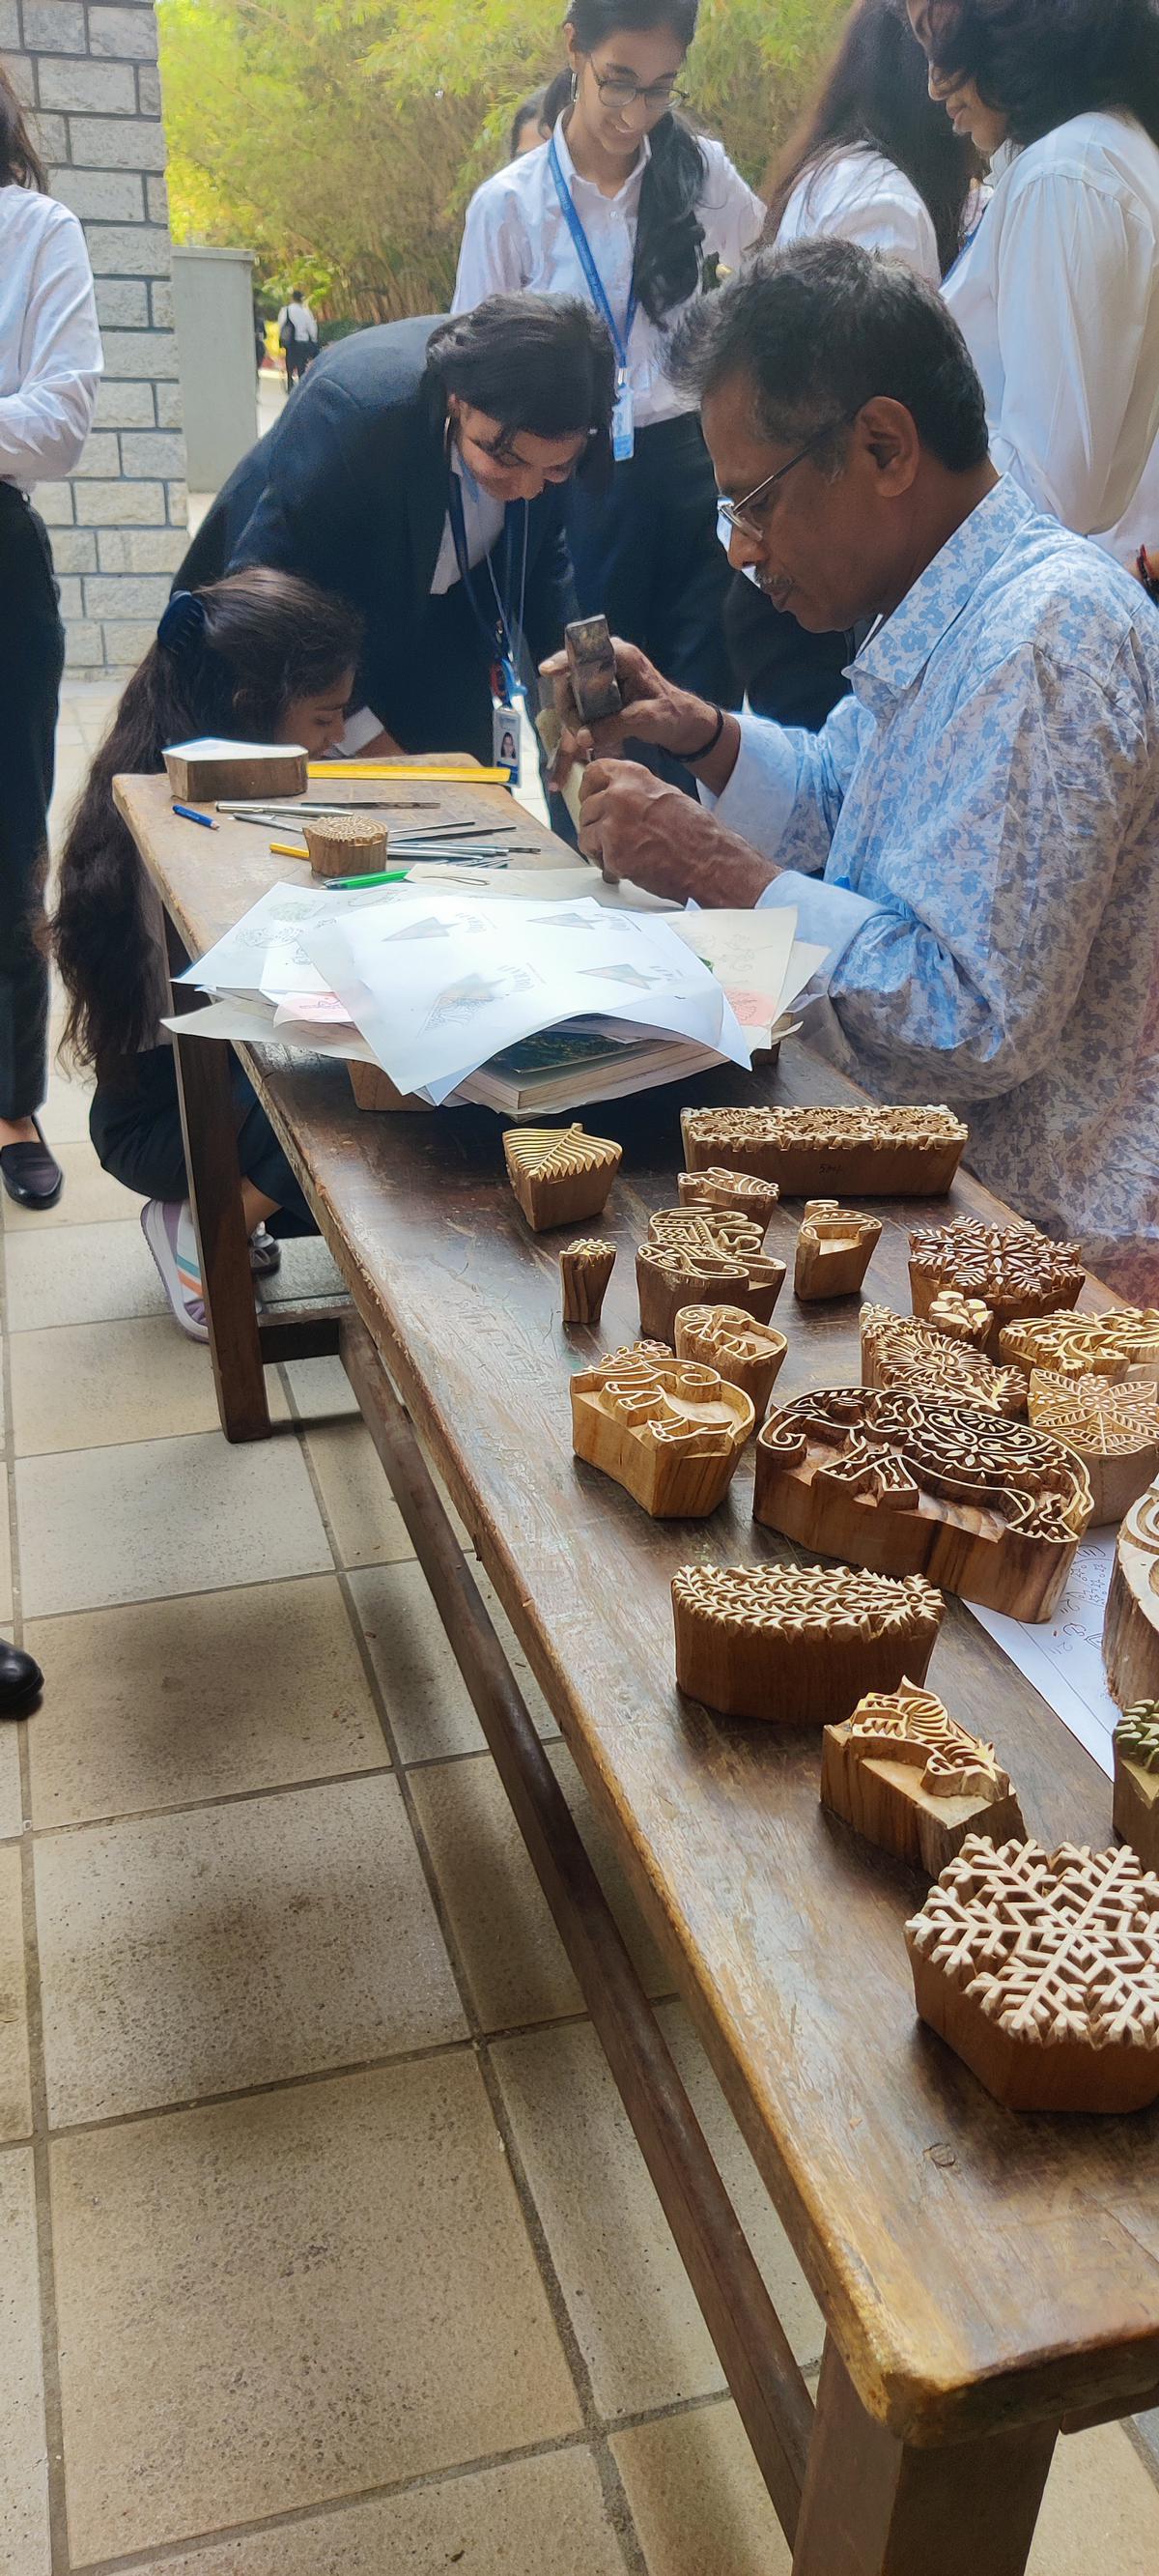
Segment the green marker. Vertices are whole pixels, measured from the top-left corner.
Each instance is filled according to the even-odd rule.
[[[331,880],[334,890],[353,890],[406,881],[409,875],[409,866],[382,872]]]

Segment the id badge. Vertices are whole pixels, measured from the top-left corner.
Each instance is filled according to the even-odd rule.
[[[632,388],[625,376],[618,380],[612,423],[612,436],[613,456],[616,461],[625,461],[634,455],[634,408]]]
[[[518,707],[508,703],[492,694],[492,724],[493,766],[508,769],[511,785],[518,786],[520,778],[520,727]]]

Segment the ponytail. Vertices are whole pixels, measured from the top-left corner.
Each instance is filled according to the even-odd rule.
[[[641,308],[655,325],[698,290],[704,229],[697,211],[707,184],[707,161],[700,143],[685,119],[670,109],[653,129],[640,195],[632,286]],[[695,34],[699,0],[572,0],[565,19],[581,52],[587,53],[618,32],[634,34],[668,29],[686,51]]]

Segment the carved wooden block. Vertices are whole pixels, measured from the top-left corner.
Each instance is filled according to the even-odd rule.
[[[1017,1795],[990,1745],[977,1739],[951,1717],[940,1700],[906,1678],[895,1693],[873,1693],[861,1699],[847,1723],[825,1729],[820,1792],[822,1802],[879,1847],[937,1876],[973,1832],[999,1844],[1026,1833]]]
[[[1144,1700],[1159,1699],[1159,1484],[1155,1484],[1133,1505],[1120,1526],[1104,1622],[1103,1657],[1112,1696],[1124,1710]]]
[[[375,817],[353,813],[349,815],[324,816],[310,822],[303,821],[302,829],[314,874],[327,878],[375,872],[386,867],[388,855],[388,832],[386,824]]]
[[[797,1240],[794,1275],[794,1292],[799,1301],[809,1302],[859,1293],[875,1247],[883,1230],[880,1221],[862,1212],[841,1209],[834,1199],[818,1199],[807,1202]]]
[[[672,1343],[675,1336],[675,1316],[682,1307],[695,1304],[732,1305],[766,1324],[785,1279],[785,1265],[762,1252],[763,1228],[731,1212],[687,1207],[659,1212],[650,1219],[650,1241],[637,1252],[636,1266],[642,1331],[648,1336]]]
[[[691,1205],[701,1208],[729,1210],[748,1217],[765,1232],[780,1198],[778,1186],[752,1175],[717,1166],[694,1172],[683,1172],[678,1177],[678,1190],[681,1206]]]
[[[983,1347],[992,1358],[999,1355],[1001,1329],[1018,1317],[1029,1317],[1075,1306],[1085,1278],[1078,1243],[1054,1243],[1030,1226],[989,1227],[974,1218],[960,1218],[941,1228],[920,1228],[910,1235],[909,1275],[914,1314],[925,1319],[935,1298],[947,1287],[956,1288],[963,1297],[982,1299],[990,1311],[991,1325]]]
[[[564,1323],[593,1325],[599,1321],[604,1298],[616,1258],[614,1245],[603,1240],[589,1238],[576,1241],[560,1254]]]
[[[782,1193],[810,1197],[830,1193],[842,1197],[936,1195],[950,1189],[967,1137],[967,1128],[944,1107],[876,1108],[867,1104],[863,1108],[685,1109],[681,1114],[686,1166],[692,1171],[722,1163],[777,1183]]]
[[[923,1679],[945,1608],[940,1594],[919,1576],[902,1580],[830,1567],[770,1563],[747,1566],[684,1566],[672,1583],[677,1685],[689,1695],[725,1715],[765,1719],[791,1725],[824,1725],[845,1719],[865,1689],[894,1690],[908,1671]]]
[[[862,1388],[814,1390],[773,1413],[758,1436],[754,1502],[755,1519],[806,1546],[885,1573],[922,1573],[949,1590],[1022,1620],[1045,1620],[1051,1613],[1091,1514],[1090,1487],[1075,1455],[1047,1435],[981,1408],[934,1401],[912,1390]]]
[[[989,1338],[992,1321],[990,1310],[981,1298],[966,1298],[956,1289],[944,1289],[933,1299],[925,1319],[929,1326],[950,1339],[982,1348]]]
[[[933,1321],[898,1315],[881,1306],[864,1305],[860,1317],[862,1375],[865,1385],[908,1387],[940,1401],[964,1403],[1019,1417],[1025,1412],[1026,1383],[1018,1369],[1000,1369],[967,1339],[956,1339],[934,1328]],[[987,1329],[990,1321],[988,1310],[983,1309]]]
[[[1153,1380],[1120,1385],[1095,1376],[1075,1378],[1035,1369],[1028,1380],[1027,1407],[1029,1422],[1065,1443],[1082,1461],[1090,1482],[1093,1500],[1092,1525],[1101,1526],[1120,1521],[1135,1501],[1159,1475],[1159,1389]]]
[[[1100,1314],[1058,1313],[1040,1318],[1019,1318],[1002,1328],[1002,1356],[1028,1373],[1035,1367],[1072,1377],[1094,1375],[1119,1384],[1135,1378],[1159,1380],[1159,1311],[1115,1307]]]
[[[949,2044],[996,2099],[1013,2110],[1128,2113],[1159,2100],[1159,1878],[1145,1871],[1131,1848],[1097,1852],[1065,1844],[1051,1853],[1034,1841],[1012,1841],[1000,1848],[973,1836],[942,1874],[905,1930],[919,2016]]]
[[[1135,1850],[1145,1870],[1159,1871],[1159,1701],[1144,1701],[1127,1710],[1114,1729],[1114,1822],[1117,1833]]]
[[[653,1518],[707,1517],[722,1501],[756,1417],[750,1400],[711,1369],[698,1367],[641,1345],[616,1352],[570,1379],[574,1454],[618,1481]]]
[[[200,804],[220,798],[244,800],[300,795],[308,786],[308,751],[298,746],[274,746],[234,743],[227,740],[205,739],[169,747],[163,755],[173,799]]]
[[[512,1128],[504,1133],[503,1143],[509,1181],[525,1218],[535,1232],[586,1221],[602,1212],[623,1156],[620,1143],[587,1135],[577,1122],[565,1129]]]
[[[716,1369],[722,1378],[745,1393],[753,1404],[757,1424],[764,1420],[771,1391],[788,1349],[786,1337],[769,1325],[757,1322],[747,1311],[736,1307],[698,1304],[681,1308],[675,1315],[674,1334],[677,1357]]]
[[[606,616],[594,615],[567,623],[564,633],[572,695],[582,722],[588,726],[616,716],[622,711],[622,696],[616,676],[615,655]]]

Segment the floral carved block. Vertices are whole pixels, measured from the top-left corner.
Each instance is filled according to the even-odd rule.
[[[677,1680],[682,1691],[723,1714],[795,1725],[824,1725],[844,1720],[864,1691],[897,1689],[907,1671],[923,1679],[945,1607],[939,1593],[920,1576],[900,1580],[841,1568],[770,1563],[747,1566],[684,1566],[672,1584]]]
[[[993,1320],[984,1347],[990,1356],[998,1357],[1002,1327],[1017,1319],[1074,1307],[1085,1280],[1080,1247],[1074,1243],[1055,1243],[1030,1226],[990,1227],[973,1218],[960,1218],[943,1227],[918,1228],[910,1236],[909,1273],[914,1314],[925,1319],[935,1299],[947,1288],[985,1303]]]
[[[1094,1526],[1119,1522],[1137,1498],[1159,1475],[1159,1389],[1152,1380],[1118,1384],[1096,1376],[1070,1377],[1037,1369],[1031,1371],[1026,1398],[1029,1421],[1062,1441],[1082,1460],[1092,1488]]]
[[[1018,1369],[1000,1369],[967,1339],[952,1337],[913,1316],[900,1316],[881,1306],[867,1305],[861,1309],[860,1328],[863,1383],[870,1386],[907,1387],[941,1401],[961,1402],[1017,1417],[1025,1412],[1026,1384]]]
[[[1001,1337],[1002,1357],[1028,1373],[1035,1368],[1071,1377],[1097,1376],[1118,1384],[1135,1378],[1159,1380],[1159,1310],[1116,1308],[1097,1314],[1060,1312],[1041,1317],[1019,1317],[1003,1328]]]
[[[855,1108],[685,1109],[680,1116],[688,1171],[719,1164],[757,1174],[788,1195],[810,1197],[831,1194],[841,1197],[938,1195],[950,1189],[967,1137],[967,1128],[945,1107],[875,1108],[868,1104]]]

